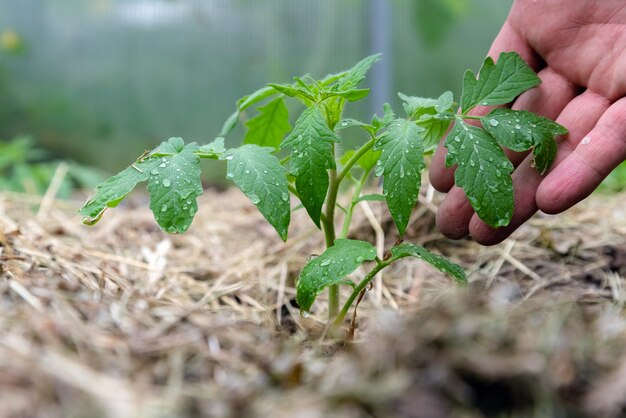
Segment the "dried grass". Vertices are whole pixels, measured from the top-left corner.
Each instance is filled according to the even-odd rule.
[[[626,299],[626,195],[595,197],[560,217],[537,216],[505,243],[488,249],[467,241],[453,242],[442,238],[433,227],[437,198],[427,192],[409,227],[408,239],[443,253],[469,269],[471,282],[467,290],[455,290],[449,279],[416,260],[407,260],[386,272],[359,307],[357,342],[343,347],[323,337],[326,313],[322,296],[309,319],[301,318],[295,305],[294,278],[309,255],[322,252],[322,240],[302,211],[295,212],[288,244],[283,244],[252,206],[236,191],[205,193],[194,226],[183,236],[165,236],[142,205],[112,210],[96,228],[81,226],[75,205],[22,195],[0,194],[0,417],[143,417],[200,416],[223,417],[303,417],[588,416],[617,416],[626,404],[626,330],[622,307]],[[355,216],[354,237],[391,245],[397,238],[379,203],[372,202]],[[380,225],[376,237],[370,224]]]

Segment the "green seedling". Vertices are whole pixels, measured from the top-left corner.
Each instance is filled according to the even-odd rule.
[[[392,247],[383,259],[378,258],[371,242],[348,239],[354,207],[364,201],[385,201],[400,236],[404,234],[418,199],[425,154],[432,152],[446,132],[451,128],[446,140],[448,166],[456,165],[455,183],[464,189],[471,204],[480,218],[493,227],[506,226],[511,220],[513,209],[512,166],[501,147],[519,151],[533,150],[535,167],[543,174],[550,166],[556,154],[555,136],[565,134],[565,128],[549,120],[528,112],[497,108],[482,118],[468,114],[474,107],[506,105],[525,91],[539,85],[540,79],[516,53],[503,53],[496,64],[488,57],[477,78],[470,70],[464,76],[460,112],[450,91],[435,99],[412,97],[400,93],[406,115],[399,118],[387,104],[382,117],[375,116],[368,122],[342,118],[345,104],[364,99],[370,91],[358,87],[379,55],[370,56],[346,71],[317,80],[309,76],[296,77],[292,84],[271,84],[239,100],[236,111],[226,122],[219,137],[208,145],[186,144],[179,138],[172,138],[138,159],[128,168],[98,186],[95,194],[80,211],[89,225],[98,222],[107,208],[114,207],[139,183],[147,180],[151,208],[159,225],[168,233],[182,233],[189,227],[197,210],[196,198],[202,193],[200,178],[200,159],[226,160],[228,177],[251,200],[283,240],[287,240],[293,195],[324,234],[326,250],[306,263],[297,281],[297,302],[306,317],[317,296],[329,288],[329,316],[340,327],[353,303],[378,272],[403,257],[418,257],[463,284],[467,279],[462,267],[413,243],[401,243]],[[226,150],[223,137],[230,133],[248,109],[263,102],[255,116],[245,121],[244,145]],[[360,129],[365,139],[360,147],[340,153],[339,146],[345,129]],[[383,178],[381,194],[362,195],[362,190],[372,179],[372,174]],[[304,108],[291,127],[286,99],[298,101]],[[369,273],[356,285],[347,277],[364,263],[370,265]],[[346,206],[337,204],[341,184],[347,184],[352,197]],[[340,309],[339,285],[352,286],[352,294]]]

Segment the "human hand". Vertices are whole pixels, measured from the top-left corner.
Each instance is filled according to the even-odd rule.
[[[446,151],[441,142],[434,157],[430,170],[430,181],[437,190],[448,193],[437,213],[437,224],[442,233],[450,238],[459,239],[469,234],[478,242],[485,245],[497,244],[505,239],[538,210],[552,214],[560,213],[587,197],[613,169],[626,159],[626,1],[618,0],[515,0],[510,13],[488,54],[496,60],[501,52],[514,51],[520,54],[539,75],[543,82],[540,86],[521,95],[511,106],[516,110],[528,110],[551,119],[568,128],[569,134],[557,139],[559,143],[557,156],[549,172],[542,177],[531,165],[532,155],[504,150],[516,168],[512,176],[515,195],[515,209],[511,223],[506,227],[495,229],[481,221],[470,206],[463,190],[454,185],[454,168],[445,168]],[[490,109],[483,106],[472,111],[473,115],[486,115]]]

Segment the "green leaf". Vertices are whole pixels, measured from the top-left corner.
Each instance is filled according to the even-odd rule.
[[[160,158],[154,158],[158,164],[151,169],[148,181],[148,190],[150,194],[150,207],[159,225],[168,233],[183,233],[190,226],[197,211],[197,198],[204,192],[201,184],[200,159],[196,153],[198,146],[194,143],[181,146],[181,138],[171,138],[167,143],[163,143],[159,148],[164,151],[168,150],[173,151],[170,155],[164,155]]]
[[[516,52],[504,52],[500,56],[496,65],[490,56],[485,60],[477,78],[471,70],[467,70],[464,77],[461,107],[465,114],[477,105],[492,106],[506,104],[512,101],[523,92],[540,84],[541,80],[522,58]]]
[[[158,165],[159,161],[156,159],[146,159],[141,162],[137,162],[97,186],[95,195],[90,198],[79,211],[83,217],[83,223],[90,225],[97,223],[102,217],[107,208],[112,208],[117,206],[136,186],[140,182],[147,181],[150,175],[150,171]]]
[[[568,133],[567,129],[549,119],[539,116],[527,111],[519,111],[501,108],[492,111],[486,116],[481,119],[482,125],[497,141],[501,145],[515,151],[520,152],[533,149],[535,165],[538,171],[542,174],[550,167],[556,156],[557,145],[554,138],[558,135],[564,135]]]
[[[344,239],[337,239],[334,245],[330,247],[323,253],[319,256],[309,261],[304,267],[299,277],[296,288],[297,292],[296,296],[296,300],[300,308],[305,311],[309,311],[317,296],[327,287],[340,283],[361,264],[366,261],[370,261],[376,259],[376,250],[374,246],[367,242],[363,241]]]
[[[171,156],[177,154],[181,152],[185,149],[185,144],[181,137],[172,137],[162,143],[149,154],[150,157]]]
[[[309,101],[315,101],[315,98],[311,94],[311,93],[307,91],[300,87],[294,87],[290,85],[276,84],[271,83],[267,85],[271,87],[277,91],[286,95],[290,97],[305,99]]]
[[[438,103],[437,99],[418,97],[412,96],[408,96],[402,93],[398,93],[398,95],[403,102],[403,106],[406,113],[409,117],[414,118],[418,118],[424,114],[436,114],[437,112],[436,107]]]
[[[226,150],[224,144],[224,137],[217,137],[214,141],[208,144],[202,146],[195,152],[200,158],[213,159],[219,159],[223,155]]]
[[[425,165],[423,157],[423,147],[420,135],[421,128],[411,121],[404,119],[398,119],[388,125],[387,131],[375,142],[374,149],[383,151],[376,170],[376,176],[384,175],[383,193],[386,197],[388,207],[400,234],[404,234],[411,213],[417,201],[421,180],[421,172]]]
[[[458,265],[439,255],[432,253],[423,247],[410,243],[404,243],[394,246],[391,250],[391,257],[388,261],[392,262],[405,257],[416,257],[421,259],[443,272],[448,274],[458,282],[463,283],[467,283],[467,277],[463,269]]]
[[[347,118],[342,120],[335,126],[335,131],[339,131],[353,127],[360,127],[365,129],[371,132],[374,130],[374,126],[368,124],[357,120],[355,119]]]
[[[501,148],[492,136],[484,130],[467,124],[461,120],[457,120],[453,129],[447,137],[444,145],[448,150],[446,158],[446,166],[458,165],[455,174],[455,184],[464,189],[470,203],[480,218],[494,228],[508,225],[512,217],[514,203],[512,181],[510,175],[514,168]]]
[[[438,98],[435,107],[437,113],[442,113],[451,111],[454,103],[453,93],[449,91],[446,91]]]
[[[327,170],[336,168],[332,146],[332,142],[339,142],[339,138],[326,124],[324,116],[317,107],[312,107],[305,110],[296,122],[294,129],[281,145],[281,149],[291,146],[290,174],[296,178],[296,187],[300,199],[314,223],[319,227],[322,207],[328,190],[329,182]]]
[[[224,137],[233,130],[236,126],[238,122],[239,118],[239,110],[237,110],[232,114],[231,114],[227,120],[224,123],[221,130],[219,135],[220,137]]]
[[[353,89],[359,85],[364,79],[371,68],[376,62],[380,60],[382,54],[375,54],[365,58],[359,62],[349,70],[347,72],[339,81],[338,84],[341,90],[349,90]]]
[[[237,101],[238,110],[241,112],[245,110],[255,104],[278,93],[277,90],[270,86],[266,86],[262,88],[249,95],[245,96]]]
[[[275,149],[279,146],[284,136],[291,128],[289,121],[289,116],[287,108],[281,96],[258,108],[260,113],[246,122],[248,129],[244,138],[244,143],[271,147]]]
[[[275,149],[267,147],[262,147],[252,144],[247,144],[238,148],[229,150],[224,154],[223,159],[227,160],[227,178],[232,179],[237,186],[251,201],[259,210],[265,218],[276,230],[283,241],[287,239],[290,216],[290,203],[288,185],[286,177],[286,170],[277,158],[271,154]]]
[[[405,110],[410,117],[417,119],[416,122],[423,130],[421,134],[423,140],[425,152],[435,149],[441,139],[449,127],[452,119],[449,115],[453,110],[453,96],[451,92],[444,92],[438,99],[434,99],[417,97],[412,97],[399,93],[400,98],[404,101]]]
[[[332,97],[341,97],[351,102],[358,101],[366,97],[369,93],[371,89],[353,89],[345,91],[331,91],[322,93],[324,99]]]
[[[395,120],[396,116],[394,111],[389,103],[384,103],[383,108],[384,111],[382,119],[376,115],[373,116],[371,124],[374,128],[374,132],[379,130],[388,124]]]
[[[452,121],[448,119],[443,119],[438,115],[424,114],[416,122],[423,130],[420,134],[423,140],[424,151],[427,152],[434,150],[436,148],[440,141],[447,131]]]

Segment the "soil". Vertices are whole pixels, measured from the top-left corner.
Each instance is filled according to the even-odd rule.
[[[461,288],[437,271],[417,260],[404,260],[388,270],[359,305],[355,340],[331,339],[325,331],[325,297],[319,297],[309,318],[301,317],[295,303],[294,281],[306,258],[323,250],[321,236],[302,210],[294,212],[289,241],[285,245],[245,198],[234,190],[206,192],[192,228],[184,235],[170,237],[161,232],[140,199],[109,212],[96,227],[83,226],[75,212],[80,203],[52,202],[26,195],[0,194],[0,417],[309,417],[626,417],[626,194],[596,195],[561,216],[537,215],[508,240],[495,247],[483,248],[470,240],[452,241],[442,238],[433,225],[439,196],[421,196],[405,240],[421,244],[458,262],[469,272],[470,284]],[[380,202],[369,202],[364,211],[357,211],[351,237],[371,240],[388,249],[397,239]],[[358,281],[366,272],[360,268],[352,278]]]

